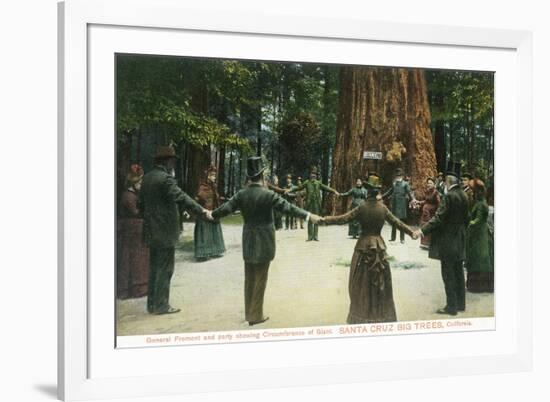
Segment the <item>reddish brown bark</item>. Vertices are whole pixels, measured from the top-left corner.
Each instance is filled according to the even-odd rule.
[[[424,71],[419,69],[389,68],[348,66],[340,68],[340,96],[335,149],[333,154],[332,187],[342,192],[350,188],[358,177],[364,177],[368,169],[372,170],[376,168],[381,176],[385,187],[389,186],[396,168],[401,167],[411,178],[413,188],[421,195],[426,177],[436,175],[436,161],[430,125],[430,115]],[[342,213],[346,207],[346,200],[331,197],[327,205],[328,213]],[[364,150],[383,152],[383,158],[377,165],[375,161],[362,159]]]
[[[204,180],[205,172],[211,162],[210,151],[207,147],[200,147],[188,144],[186,165],[187,169],[187,176],[184,185],[188,193],[194,195],[197,190],[200,183]],[[191,70],[190,78],[186,81],[186,86],[190,94],[190,106],[192,110],[206,115],[208,111],[208,92],[205,78],[202,73]]]

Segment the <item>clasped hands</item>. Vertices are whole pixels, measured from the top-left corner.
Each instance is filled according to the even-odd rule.
[[[203,212],[207,220],[212,221],[214,221],[214,219],[212,215],[212,211],[207,209],[203,209]]]
[[[411,238],[415,240],[419,239],[419,238],[424,236],[424,235],[421,230],[422,229],[418,229],[412,232]]]

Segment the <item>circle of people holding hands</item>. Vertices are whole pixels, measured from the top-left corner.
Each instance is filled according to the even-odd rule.
[[[127,177],[127,188],[121,196],[117,238],[118,243],[117,292],[119,298],[147,296],[147,311],[151,314],[169,314],[181,311],[169,304],[170,284],[175,264],[175,247],[181,232],[181,216],[184,210],[197,217],[194,230],[196,259],[203,260],[222,256],[226,250],[219,220],[240,210],[244,222],[242,234],[242,254],[244,262],[245,319],[251,327],[269,320],[262,310],[270,263],[276,255],[276,230],[282,228],[282,217],[288,230],[307,224],[307,241],[319,241],[319,225],[348,225],[348,236],[357,240],[352,258],[349,277],[350,305],[347,324],[397,321],[393,297],[392,280],[386,244],[380,232],[387,221],[392,228],[390,241],[395,241],[399,230],[402,244],[406,234],[415,239],[421,238],[421,247],[429,248],[429,257],[440,260],[446,303],[437,313],[451,316],[466,310],[465,291],[493,291],[492,228],[488,224],[489,210],[485,197],[486,190],[483,182],[460,172],[460,163],[450,163],[446,172],[426,180],[425,197],[417,200],[401,169],[396,170],[392,185],[386,192],[382,192],[381,178],[371,171],[364,181],[358,178],[353,189],[340,193],[319,181],[316,168],[311,169],[309,179],[302,182],[300,177],[295,185],[288,175],[286,188],[279,187],[277,179],[270,183],[264,179],[265,168],[260,157],[247,158],[247,184],[227,201],[218,194],[216,182],[217,174],[215,167],[209,167],[194,199],[178,187],[173,173],[177,156],[172,146],[160,146],[155,156],[155,167],[145,175],[139,166],[134,165]],[[351,209],[343,215],[321,217],[322,203],[321,192],[328,192],[340,197],[351,197]],[[420,211],[420,227],[414,230],[404,222],[409,209]],[[469,274],[465,282],[464,266]],[[388,198],[389,208],[383,203]]]

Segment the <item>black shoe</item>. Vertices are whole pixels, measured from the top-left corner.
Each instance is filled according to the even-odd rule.
[[[391,239],[388,241],[393,242],[397,239]]]
[[[438,314],[443,314],[450,315],[454,316],[458,314],[457,313],[455,310],[454,312],[447,309],[447,307],[445,307],[440,309],[439,309],[435,312]]]
[[[181,311],[181,309],[172,307],[168,307],[168,308],[169,309],[165,310],[154,312],[151,314],[159,315],[168,314],[172,314],[177,313]]]
[[[261,320],[257,321],[249,321],[249,326],[251,326],[263,323],[267,321],[268,319],[269,321],[269,317],[265,317]]]
[[[405,244],[405,241],[403,240],[400,241],[401,244]]]
[[[317,238],[312,239],[315,241],[319,241],[319,239]]]
[[[306,242],[312,241],[314,239],[307,239]]]

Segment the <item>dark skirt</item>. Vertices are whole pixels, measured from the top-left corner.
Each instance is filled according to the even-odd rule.
[[[466,287],[469,292],[476,293],[488,292],[490,293],[494,292],[494,272],[468,272],[467,275]]]
[[[195,258],[201,259],[221,256],[226,251],[220,222],[212,222],[201,220],[197,220],[195,224],[194,234]]]
[[[353,256],[350,271],[349,284],[350,308],[347,320],[347,324],[352,324],[382,322],[393,322],[397,320],[393,294],[391,273],[389,264],[385,250],[378,248],[373,248],[365,251],[356,250]]]
[[[494,286],[494,273],[490,250],[492,247],[492,242],[489,230],[486,224],[482,224],[478,227],[469,227],[467,234],[466,260],[467,276],[467,281],[466,286],[468,291],[473,293],[486,292],[493,292]]]
[[[348,236],[356,237],[360,235],[360,225],[358,221],[354,220],[347,225],[349,225],[348,230]]]
[[[121,299],[134,298],[138,298],[146,295],[148,290],[149,266],[149,249],[145,243],[143,237],[143,220],[137,218],[119,219],[118,221],[117,246],[118,250],[117,267],[117,297]]]

